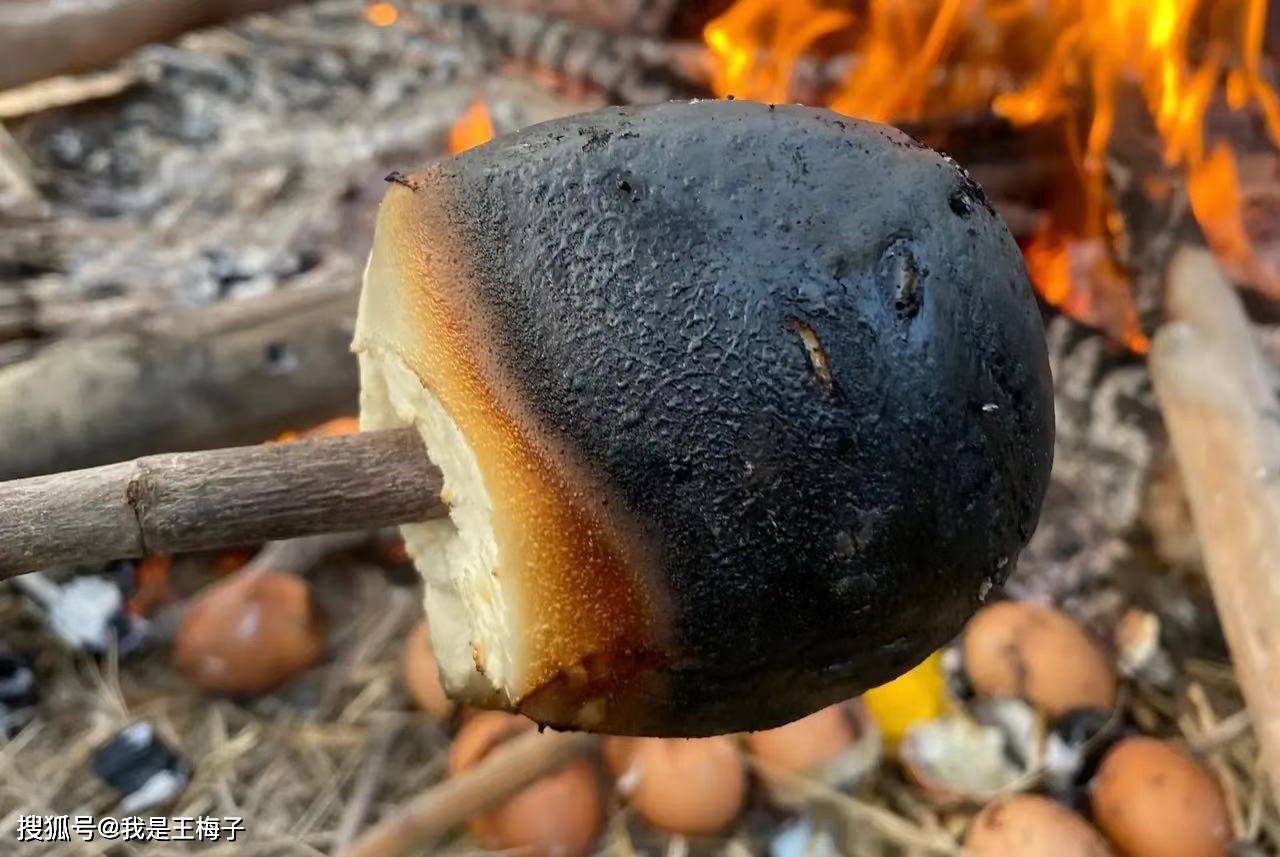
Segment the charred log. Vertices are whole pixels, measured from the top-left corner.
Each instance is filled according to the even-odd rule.
[[[56,75],[92,71],[110,64],[146,44],[169,40],[184,32],[242,15],[281,7],[296,0],[207,0],[198,3],[187,0],[113,0],[103,3],[69,5],[6,0],[0,7],[0,18],[6,23],[0,30],[0,55],[6,58],[0,69],[0,90]]]
[[[356,301],[354,288],[344,287],[286,290],[260,298],[231,301],[177,315],[149,320],[123,332],[56,342],[28,360],[0,370],[0,409],[6,416],[0,423],[0,479],[14,479],[70,468],[87,467],[145,454],[259,441],[291,428],[313,424],[355,410],[358,381],[355,363],[348,351]]]
[[[679,7],[690,4],[685,0],[450,0],[458,4],[555,17],[604,30],[635,35],[658,36],[665,34]]]

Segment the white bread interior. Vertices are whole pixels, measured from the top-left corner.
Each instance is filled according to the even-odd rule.
[[[424,580],[424,602],[443,685],[451,697],[482,706],[512,708],[523,684],[526,661],[518,594],[509,592],[496,572],[499,550],[491,519],[492,503],[474,452],[437,397],[423,383],[381,333],[397,327],[395,302],[383,299],[399,290],[396,284],[371,282],[371,278],[390,273],[371,259],[367,266],[355,341],[361,379],[361,428],[367,430],[414,426],[420,432],[429,456],[443,474],[443,498],[450,509],[449,517],[400,527],[407,550]]]
[[[361,424],[367,430],[415,426],[443,477],[442,499],[451,511],[448,519],[402,527],[407,549],[425,582],[425,604],[443,685],[453,698],[473,705],[519,711],[543,723],[584,728],[640,729],[665,695],[663,670],[672,656],[665,592],[655,585],[657,563],[646,536],[610,491],[608,474],[593,470],[527,400],[529,385],[502,336],[504,319],[486,289],[485,271],[459,225],[446,174],[428,169],[390,187],[379,212],[374,245],[366,270],[353,346],[361,369]]]

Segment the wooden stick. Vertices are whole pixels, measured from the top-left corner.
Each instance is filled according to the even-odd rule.
[[[574,757],[587,751],[595,742],[594,736],[582,733],[528,732],[500,745],[473,767],[461,775],[444,781],[366,832],[347,850],[340,853],[340,857],[399,857],[403,855],[423,853],[426,845],[476,813],[502,800],[529,783],[555,770]]]
[[[1207,250],[1182,249],[1171,266],[1167,306],[1170,320],[1156,335],[1149,358],[1152,377],[1184,479],[1217,608],[1275,795],[1280,797],[1280,404],[1277,400],[1277,382],[1255,342],[1238,298]]]
[[[438,497],[442,482],[416,431],[410,428],[259,446],[151,456],[113,465],[0,483],[0,579],[58,564],[97,562],[164,552],[214,548],[312,534],[362,529],[445,516],[448,510]]]

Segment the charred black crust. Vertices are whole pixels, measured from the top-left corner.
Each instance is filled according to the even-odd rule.
[[[540,125],[455,158],[441,168],[463,243],[479,272],[476,297],[494,321],[499,358],[544,426],[621,497],[662,560],[661,576],[680,611],[672,698],[654,702],[653,720],[689,734],[774,725],[881,683],[910,667],[953,636],[976,607],[987,582],[1002,579],[1036,526],[1051,464],[1053,420],[1050,377],[1042,328],[1017,247],[975,183],[958,166],[891,129],[813,109],[734,101],[613,109]],[[817,335],[831,383],[815,383],[814,367],[796,339],[797,323]]]

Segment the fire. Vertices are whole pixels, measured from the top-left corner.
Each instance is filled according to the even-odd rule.
[[[1259,286],[1280,295],[1276,277],[1266,275],[1245,232],[1236,155],[1225,141],[1206,141],[1205,113],[1220,98],[1233,110],[1253,109],[1261,116],[1273,141],[1280,143],[1280,99],[1261,74],[1266,0],[739,0],[707,26],[703,35],[714,60],[713,87],[716,93],[767,101],[794,101],[807,67],[847,67],[832,85],[819,87],[810,99],[844,113],[878,121],[909,121],[990,110],[1019,126],[1052,123],[1063,127],[1075,179],[1065,195],[1080,199],[1073,212],[1055,212],[1027,249],[1028,266],[1043,297],[1141,350],[1146,344],[1109,247],[1116,214],[1108,197],[1104,165],[1121,106],[1130,99],[1145,105],[1160,136],[1164,161],[1184,174],[1194,213],[1216,253]]]
[[[365,5],[364,14],[367,21],[375,26],[386,27],[394,25],[399,18],[399,11],[394,4],[387,2],[376,2]]]
[[[1243,194],[1235,157],[1229,145],[1219,142],[1207,157],[1191,166],[1188,172],[1187,185],[1194,215],[1201,226],[1210,245],[1225,263],[1225,267],[1233,276],[1253,284],[1275,299],[1280,299],[1280,275],[1261,261],[1250,243],[1243,219]]]
[[[1107,331],[1117,340],[1136,353],[1145,354],[1150,348],[1149,338],[1143,333],[1129,291],[1127,278],[1111,259],[1102,238],[1085,239],[1066,235],[1046,226],[1024,249],[1028,272],[1044,300],[1071,316]]]
[[[452,154],[457,154],[489,141],[495,136],[494,128],[487,105],[482,101],[475,101],[452,126],[449,133],[449,149]]]
[[[360,430],[358,417],[352,416],[343,416],[334,418],[305,429],[295,430],[287,430],[272,438],[270,442],[285,443],[305,439],[340,436],[358,433]]]

